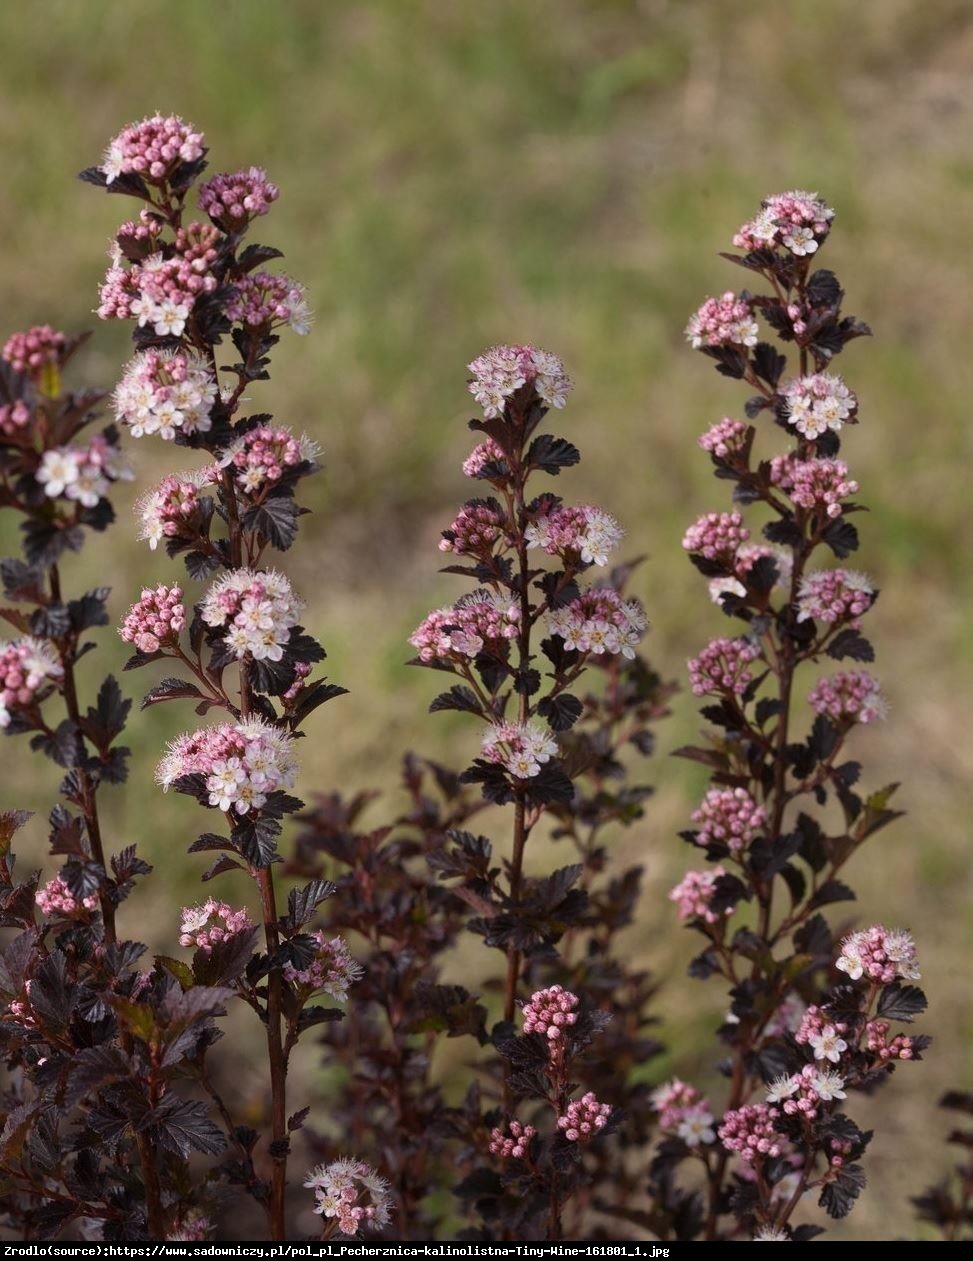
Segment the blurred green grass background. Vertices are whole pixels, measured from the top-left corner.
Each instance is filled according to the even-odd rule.
[[[328,460],[304,538],[285,566],[313,602],[309,622],[329,646],[331,675],[354,693],[322,711],[304,751],[303,790],[393,782],[403,746],[457,758],[473,751],[476,732],[459,718],[425,718],[430,677],[404,668],[407,634],[427,609],[458,593],[457,580],[438,575],[437,536],[468,489],[457,467],[470,445],[464,364],[488,343],[529,339],[561,353],[577,385],[559,427],[586,456],[563,489],[574,499],[603,501],[627,526],[631,551],[648,553],[638,584],[655,626],[647,646],[658,669],[681,680],[685,657],[723,625],[678,545],[687,521],[724,500],[694,439],[716,417],[740,412],[744,395],[684,346],[684,319],[705,295],[739,284],[739,274],[715,256],[765,193],[795,186],[817,188],[840,213],[825,257],[877,338],[853,344],[839,365],[861,398],[862,423],[845,447],[867,503],[861,558],[884,592],[871,626],[892,708],[889,722],[859,740],[871,784],[903,779],[907,816],[854,868],[860,918],[909,925],[919,936],[936,1042],[925,1065],[900,1074],[878,1105],[855,1109],[882,1122],[868,1163],[872,1189],[842,1232],[861,1239],[911,1234],[907,1196],[950,1165],[934,1103],[946,1085],[970,1085],[968,818],[973,757],[966,731],[972,653],[969,485],[973,302],[967,251],[973,181],[973,12],[966,0],[799,0],[773,5],[742,0],[546,0],[235,3],[17,0],[0,7],[0,210],[4,332],[38,321],[89,328],[110,233],[132,205],[73,182],[123,124],[153,110],[177,111],[206,131],[214,170],[261,163],[283,191],[257,236],[286,250],[286,269],[307,283],[318,317],[309,339],[284,338],[272,385],[253,388],[254,404],[321,441]],[[681,695],[651,771],[659,792],[644,822],[618,844],[649,867],[639,947],[665,978],[666,1035],[686,1072],[709,1067],[719,995],[682,977],[694,942],[674,927],[664,890],[687,864],[676,835],[702,785],[694,770],[664,756],[697,729],[691,698]],[[191,720],[172,705],[141,715],[132,726],[133,779],[111,799],[109,833],[119,845],[135,839],[162,869],[153,893],[132,906],[130,929],[161,943],[170,932],[170,896],[193,889],[198,862],[183,855],[200,822],[188,802],[159,798],[150,777],[161,742]],[[139,480],[120,497],[121,524],[71,567],[73,583],[110,582],[119,616],[144,582],[172,579],[168,561],[137,546],[127,523],[133,496],[183,461],[176,448],[132,443]],[[6,745],[2,804],[46,809],[52,777],[16,744]],[[128,328],[101,325],[80,367],[90,382],[113,384],[128,353]],[[35,819],[29,844],[41,855],[44,829]],[[124,680],[136,691],[151,684],[147,674]]]

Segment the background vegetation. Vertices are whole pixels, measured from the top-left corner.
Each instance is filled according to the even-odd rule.
[[[705,295],[738,284],[739,274],[714,256],[765,193],[799,185],[817,189],[840,211],[828,258],[848,287],[850,309],[873,323],[876,340],[854,344],[840,365],[862,400],[862,422],[846,450],[873,514],[862,521],[862,561],[884,591],[871,626],[892,708],[887,725],[860,735],[879,782],[902,779],[909,817],[876,843],[855,914],[913,928],[919,941],[937,1040],[925,1066],[900,1074],[886,1100],[870,1162],[871,1190],[844,1230],[865,1239],[912,1232],[907,1196],[950,1163],[933,1103],[948,1084],[970,1087],[969,896],[971,601],[969,482],[973,306],[968,247],[973,183],[973,14],[965,0],[789,0],[531,0],[376,0],[372,3],[54,0],[37,7],[22,0],[0,7],[0,263],[4,331],[49,320],[69,329],[91,326],[106,242],[122,208],[72,180],[125,122],[157,109],[179,112],[205,129],[217,170],[259,162],[282,187],[270,236],[287,250],[287,268],[308,285],[318,318],[310,338],[285,340],[275,382],[258,403],[324,443],[329,471],[320,486],[313,540],[288,566],[331,653],[331,674],[355,694],[327,708],[304,752],[303,789],[394,783],[399,749],[472,752],[473,724],[425,716],[430,678],[404,668],[406,635],[427,610],[458,591],[438,573],[437,534],[467,490],[458,465],[470,445],[464,363],[493,341],[533,340],[562,354],[577,383],[562,429],[586,455],[573,494],[605,503],[627,526],[631,551],[648,553],[638,586],[656,626],[648,645],[658,669],[683,681],[684,658],[723,625],[678,545],[686,522],[721,499],[694,438],[716,417],[738,413],[742,398],[682,342],[684,319]],[[666,1036],[685,1070],[710,1064],[714,991],[682,979],[693,940],[676,932],[665,893],[687,858],[676,837],[702,784],[692,768],[664,756],[695,731],[692,698],[681,694],[652,771],[659,791],[644,822],[620,841],[651,873],[638,943],[665,980]],[[150,778],[161,742],[190,719],[166,706],[135,723],[133,782],[113,801],[112,836],[144,846],[177,889],[194,896],[198,863],[183,857],[192,805],[159,798]],[[182,460],[178,449],[133,443],[139,478],[119,507],[123,525],[89,550],[81,582],[111,581],[119,616],[144,582],[171,578],[168,561],[137,546],[125,521],[134,495]],[[49,768],[5,744],[1,805],[45,808]],[[101,326],[81,368],[90,381],[112,385],[127,354],[127,327]],[[170,938],[169,898],[129,932]]]

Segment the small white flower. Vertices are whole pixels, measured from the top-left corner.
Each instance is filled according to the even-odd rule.
[[[152,321],[157,305],[148,297],[140,294],[129,303],[129,313],[137,319],[138,326],[142,327]]]
[[[916,956],[915,944],[911,934],[902,930],[893,930],[886,934],[884,949],[889,959],[897,964],[898,973],[902,978],[910,980],[920,980],[921,976]]]
[[[794,226],[786,230],[782,238],[783,242],[792,253],[798,256],[804,256],[816,252],[818,244],[810,228]]]
[[[863,964],[853,944],[849,942],[844,944],[842,951],[835,964],[836,968],[846,973],[851,980],[859,980],[863,974]]]
[[[785,1074],[773,1080],[766,1096],[766,1101],[771,1104],[778,1103],[793,1096],[797,1092],[800,1083],[797,1077]]]
[[[313,317],[306,299],[301,298],[291,303],[288,325],[297,334],[303,336],[309,333]]]
[[[107,183],[111,184],[122,172],[124,157],[123,153],[119,145],[114,143],[109,146],[104,155],[101,170],[107,177]]]
[[[78,480],[79,472],[79,454],[69,449],[45,451],[36,476],[38,482],[44,486],[46,495],[51,498],[55,498],[63,494],[68,487]]]
[[[808,1040],[809,1044],[812,1048],[816,1060],[826,1059],[835,1064],[839,1062],[842,1052],[846,1050],[848,1045],[838,1034],[833,1025],[826,1025],[819,1034],[811,1035]]]
[[[183,909],[181,920],[181,932],[188,934],[198,932],[206,925],[210,917],[210,904],[206,903],[194,907]]]
[[[513,776],[520,779],[532,778],[539,774],[540,766],[530,753],[524,752],[512,754],[507,758],[506,767]]]
[[[715,1141],[716,1135],[713,1125],[713,1117],[703,1106],[686,1110],[677,1128],[677,1134],[691,1149],[701,1144],[707,1144]]]
[[[184,331],[190,310],[187,305],[174,303],[170,299],[154,307],[150,317],[153,323],[155,333],[159,336],[181,336]]]
[[[827,1102],[845,1098],[846,1094],[843,1088],[845,1083],[843,1078],[834,1072],[827,1071],[816,1074],[812,1083],[815,1092],[820,1100]]]
[[[753,1238],[753,1241],[790,1241],[786,1232],[779,1228],[765,1225],[758,1228],[756,1233]]]

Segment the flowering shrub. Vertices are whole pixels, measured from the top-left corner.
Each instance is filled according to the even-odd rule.
[[[837,565],[857,549],[858,482],[839,455],[860,403],[831,361],[868,327],[843,313],[839,281],[812,263],[832,230],[834,211],[806,191],[772,196],[736,236],[734,261],[770,288],[707,298],[686,327],[688,342],[752,391],[742,419],[722,417],[698,439],[734,500],[689,524],[681,543],[731,627],[688,659],[689,688],[711,730],[702,743],[677,750],[711,775],[683,836],[695,859],[661,907],[704,939],[689,974],[727,986],[721,1095],[655,1071],[654,984],[622,937],[638,917],[642,867],[615,869],[610,830],[638,821],[651,790],[631,777],[673,695],[640,654],[647,615],[629,591],[634,564],[614,564],[624,531],[609,511],[554,494],[550,480],[580,462],[578,448],[543,428],[572,387],[559,357],[528,345],[493,347],[468,365],[478,441],[461,468],[476,489],[443,531],[439,548],[468,590],[422,619],[410,638],[416,665],[451,677],[429,707],[474,719],[474,756],[463,770],[406,753],[401,804],[365,825],[375,792],[292,796],[306,719],[343,690],[315,674],[325,650],[301,624],[306,602],[271,560],[297,540],[302,480],[318,471],[316,442],[244,407],[285,329],[306,334],[311,319],[302,285],[269,267],[280,252],[244,239],[280,195],[259,167],[206,179],[205,137],[182,119],[159,115],[123,129],[83,180],[141,203],[114,238],[97,314],[130,323],[136,351],[109,400],[116,421],[96,429],[101,392],[66,392],[62,374],[81,342],[45,324],[9,336],[0,357],[0,505],[19,517],[23,554],[0,565],[11,640],[0,645],[0,726],[63,770],[48,833],[57,873],[20,879],[10,847],[24,812],[0,813],[1,1041],[12,1081],[0,1105],[0,1203],[5,1228],[29,1238],[206,1240],[226,1206],[263,1216],[267,1236],[280,1241],[319,1215],[318,1237],[616,1240],[625,1229],[660,1240],[809,1241],[821,1227],[795,1218],[811,1193],[832,1218],[846,1215],[866,1183],[861,1160],[872,1138],[844,1110],[922,1054],[929,1039],[900,1029],[924,1009],[918,950],[909,932],[879,924],[834,934],[823,909],[854,898],[843,871],[862,844],[896,818],[889,787],[865,794],[852,745],[888,712],[863,628],[879,594],[868,575]],[[61,575],[72,554],[113,523],[112,486],[131,476],[120,438],[168,441],[198,460],[139,497],[138,536],[187,571],[143,588],[116,624],[132,670],[167,665],[141,707],[188,701],[202,722],[171,741],[154,768],[134,768],[145,791],[182,793],[211,813],[188,852],[213,855],[202,881],[241,871],[254,883],[253,908],[210,895],[169,915],[173,952],[143,963],[147,947],[121,935],[123,905],[152,870],[131,844],[117,850],[101,828],[101,793],[128,776],[130,751],[120,743],[131,705],[112,675],[83,703],[91,633],[109,623],[106,587],[71,596]],[[266,1050],[266,1117],[247,1117],[216,1049],[231,1004],[253,1017]],[[329,1067],[325,1122],[287,1098],[292,1053],[312,1028]],[[922,1217],[955,1239],[969,1223],[969,1171],[915,1200]],[[461,1039],[467,1090],[455,1099],[434,1062],[440,1039]],[[447,978],[484,946],[474,990]],[[288,1168],[296,1133],[311,1156],[302,1177]],[[549,845],[567,843],[573,861],[548,871]],[[759,333],[762,320],[793,353],[793,364]],[[300,824],[293,846],[280,852],[285,819]]]
[[[274,248],[242,244],[247,225],[277,198],[277,189],[257,169],[213,178],[200,189],[200,207],[212,222],[187,221],[189,192],[207,164],[203,136],[178,118],[156,117],[124,129],[84,180],[141,201],[140,218],[119,228],[98,315],[132,321],[136,351],[111,399],[118,422],[85,439],[101,393],[62,394],[61,371],[79,342],[44,326],[9,338],[3,351],[2,504],[21,514],[25,557],[2,563],[8,618],[21,636],[0,651],[3,725],[67,770],[51,820],[52,851],[65,865],[44,887],[14,881],[8,841],[21,816],[3,817],[4,924],[22,930],[1,956],[0,985],[13,1018],[2,1026],[5,1054],[18,1075],[0,1146],[8,1221],[31,1237],[46,1237],[81,1219],[96,1238],[203,1239],[227,1189],[242,1188],[265,1211],[270,1237],[284,1239],[289,1145],[307,1110],[287,1115],[286,1082],[290,1053],[306,1031],[341,1014],[316,996],[343,1004],[362,973],[345,942],[309,926],[334,886],[319,880],[292,889],[280,914],[273,873],[284,818],[303,804],[289,793],[297,771],[296,737],[312,711],[344,690],[310,675],[325,652],[298,622],[304,605],[284,575],[266,565],[268,550],[287,551],[297,535],[299,482],[316,470],[316,447],[265,417],[242,414],[244,391],[266,377],[281,325],[308,330],[307,300],[296,282],[257,269],[279,256]],[[130,707],[113,678],[104,680],[93,707],[82,708],[75,668],[89,631],[108,622],[105,588],[71,599],[61,592],[61,558],[112,522],[111,484],[130,474],[118,446],[120,429],[137,439],[153,435],[206,455],[207,463],[189,473],[170,475],[138,504],[142,537],[185,561],[189,583],[209,583],[193,605],[180,584],[148,586],[123,619],[118,633],[134,650],[127,669],[169,661],[176,673],[151,687],[141,706],[188,700],[199,715],[222,710],[221,719],[173,740],[156,769],[160,787],[187,794],[223,818],[189,847],[216,855],[203,880],[240,868],[252,877],[259,899],[263,946],[248,909],[213,898],[184,910],[174,934],[193,962],[159,955],[148,970],[136,970],[145,946],[117,937],[116,911],[149,868],[130,845],[109,859],[99,821],[98,792],[126,776],[128,751],[117,743]],[[220,1034],[214,1022],[236,998],[254,1010],[268,1043],[269,1136],[235,1122],[206,1059]],[[366,1183],[374,1202],[364,1207],[335,1174],[323,1187],[341,1191],[337,1225],[349,1232],[388,1220],[377,1181]],[[186,1176],[186,1160],[192,1150],[220,1159],[199,1182]],[[365,1167],[352,1161],[345,1172],[354,1181]]]
[[[670,895],[682,920],[705,940],[689,971],[697,979],[718,977],[729,987],[729,1009],[721,1029],[728,1087],[722,1112],[687,1084],[674,1080],[654,1097],[664,1137],[651,1172],[655,1230],[663,1238],[810,1240],[821,1228],[791,1220],[811,1190],[832,1218],[848,1214],[866,1181],[860,1161],[871,1139],[843,1110],[851,1094],[883,1085],[900,1060],[918,1060],[929,1039],[892,1032],[892,1022],[910,1021],[925,1008],[916,949],[909,933],[876,925],[836,941],[822,910],[856,896],[839,876],[859,847],[898,816],[888,805],[895,786],[862,794],[862,765],[848,755],[858,728],[884,719],[887,709],[878,681],[861,668],[813,677],[827,661],[871,662],[875,654],[861,627],[878,594],[868,576],[844,568],[821,568],[823,553],[844,561],[857,547],[855,481],[838,455],[848,427],[858,422],[858,399],[832,369],[832,360],[868,327],[840,311],[844,293],[833,273],[810,264],[832,227],[833,212],[810,193],[773,196],[733,240],[746,254],[726,256],[770,288],[709,301],[691,321],[686,337],[726,375],[756,391],[744,404],[746,421],[724,417],[699,438],[720,480],[733,486],[733,509],[703,515],[687,530],[682,546],[710,586],[711,597],[740,629],[717,636],[688,662],[691,691],[706,702],[700,713],[711,726],[704,743],[677,751],[708,769],[712,780],[683,837],[710,866],[690,870]],[[789,379],[786,355],[753,336],[746,311],[762,319],[794,353],[798,375]],[[776,435],[790,444],[784,452],[761,453]],[[619,1199],[618,1216],[642,1220]],[[759,527],[767,546],[749,543]]]
[[[566,507],[549,492],[529,501],[522,487],[531,473],[554,472],[577,461],[577,450],[565,441],[533,433],[545,411],[539,388],[563,403],[567,380],[555,357],[522,348],[490,352],[472,365],[474,393],[493,389],[488,435],[463,464],[465,475],[490,482],[495,495],[474,505],[490,512],[490,538],[477,543],[476,564],[447,567],[477,585],[466,596],[426,617],[411,638],[417,663],[458,678],[431,706],[475,715],[481,723],[480,754],[465,774],[409,754],[402,773],[410,808],[369,831],[358,822],[371,796],[325,797],[309,813],[289,868],[304,878],[333,878],[340,892],[323,909],[331,930],[368,940],[365,971],[345,1022],[324,1028],[324,1037],[346,1066],[350,1085],[331,1105],[334,1123],[351,1130],[369,1121],[376,1156],[393,1187],[396,1238],[431,1238],[444,1230],[438,1191],[463,1173],[457,1210],[468,1238],[520,1238],[581,1229],[595,1197],[639,1184],[629,1154],[644,1144],[651,1125],[647,1086],[635,1071],[660,1049],[649,1033],[654,983],[620,953],[618,938],[636,914],[641,868],[613,872],[605,832],[638,820],[649,788],[628,782],[630,757],[653,752],[651,724],[664,715],[670,692],[634,649],[644,622],[640,607],[621,593],[631,571],[621,566],[582,592],[579,582],[621,538],[617,522],[592,506]],[[442,969],[465,929],[499,954],[499,975],[485,988],[501,990],[499,1022],[466,986],[443,983]],[[610,647],[567,648],[555,628],[564,612],[586,596],[625,613],[624,637],[599,620]],[[479,1073],[461,1108],[448,1108],[430,1063],[436,1036],[466,1039]],[[495,805],[513,806],[515,839],[523,832],[519,873],[502,875],[490,839],[469,830],[473,820]],[[545,821],[575,849],[578,861],[549,875],[531,872],[524,861],[529,835]],[[566,690],[587,669],[591,683],[579,696]],[[582,1071],[589,1090],[570,1088],[572,1063]],[[540,388],[528,380],[540,362],[548,375]],[[455,522],[443,538],[454,555]],[[567,1009],[544,1022],[548,1005]],[[567,1033],[558,1044],[548,1034],[561,1026]],[[551,671],[545,687],[534,661]],[[456,519],[472,520],[469,503]]]

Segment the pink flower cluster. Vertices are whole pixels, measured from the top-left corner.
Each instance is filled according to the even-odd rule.
[[[558,1117],[557,1126],[562,1132],[566,1140],[573,1142],[588,1143],[608,1122],[612,1110],[610,1105],[599,1102],[593,1092],[588,1091],[579,1099],[570,1102],[564,1114]]]
[[[217,385],[209,364],[195,352],[150,350],[137,355],[127,366],[114,394],[114,405],[117,419],[129,428],[134,437],[158,433],[164,440],[173,440],[178,432],[189,434],[209,432],[211,425],[210,411],[217,398]]]
[[[509,1137],[501,1127],[494,1127],[490,1134],[489,1152],[503,1160],[510,1159],[521,1159],[526,1155],[531,1141],[536,1135],[536,1128],[530,1125],[523,1125],[516,1119],[509,1123]]]
[[[798,621],[810,619],[831,625],[846,622],[854,629],[860,629],[862,616],[870,609],[876,594],[867,575],[856,571],[837,568],[816,571],[809,574],[802,581],[798,595]]]
[[[525,536],[528,548],[541,548],[549,555],[577,554],[584,564],[608,565],[608,555],[615,550],[624,534],[613,516],[592,505],[575,506],[557,506],[539,516],[526,527]]]
[[[454,553],[460,555],[485,556],[490,554],[498,540],[505,539],[502,516],[497,506],[480,499],[473,499],[464,504],[449,528],[443,532],[439,547],[441,551]]]
[[[231,469],[235,484],[245,495],[252,496],[264,488],[280,481],[286,470],[300,463],[314,461],[320,452],[318,445],[305,436],[297,439],[289,428],[261,425],[249,431],[231,445],[220,459],[220,467]]]
[[[766,197],[757,216],[742,226],[733,239],[734,246],[750,251],[782,245],[794,255],[801,257],[815,253],[828,234],[835,212],[814,193],[803,190],[795,190]]]
[[[132,261],[141,261],[154,251],[155,243],[163,231],[164,223],[155,213],[150,212],[147,208],[143,208],[137,220],[124,221],[119,227],[116,233],[116,240],[126,258]]]
[[[719,298],[709,297],[690,319],[685,331],[686,338],[694,348],[731,346],[752,347],[758,343],[758,327],[751,303],[729,290]]]
[[[97,313],[101,319],[136,319],[139,327],[151,326],[157,336],[182,337],[197,297],[213,291],[217,285],[216,277],[207,269],[215,257],[215,247],[208,235],[216,230],[201,224],[195,224],[177,234],[177,248],[181,246],[183,252],[167,260],[161,253],[154,253],[127,268],[123,265],[124,257],[118,244],[112,247],[111,262],[100,290]]]
[[[591,587],[564,607],[552,610],[547,619],[549,633],[563,639],[567,649],[596,655],[619,654],[629,659],[634,659],[637,646],[644,634],[648,624],[643,608],[637,600],[625,601],[617,591],[609,587]]]
[[[559,985],[554,985],[534,992],[522,1011],[524,1034],[537,1033],[544,1036],[551,1042],[559,1041],[563,1035],[563,1031],[576,1023],[579,998]]]
[[[72,893],[65,882],[60,876],[56,876],[35,893],[35,902],[43,915],[53,918],[73,918],[97,909],[99,902],[98,894],[91,894],[79,900]]]
[[[246,908],[234,909],[227,903],[210,898],[200,905],[182,909],[179,940],[181,947],[199,949],[205,954],[210,954],[214,946],[239,933],[249,930],[255,927]]]
[[[787,410],[787,421],[809,440],[815,440],[828,430],[837,431],[846,423],[853,420],[857,411],[857,398],[840,377],[832,374],[818,373],[797,378],[786,386],[783,395]]]
[[[802,461],[791,455],[778,455],[771,458],[770,481],[786,492],[796,504],[811,512],[823,510],[830,519],[842,516],[842,500],[858,492],[859,484],[849,477],[848,467],[843,461],[835,459],[815,459]]]
[[[748,426],[737,420],[730,418],[724,418],[711,426],[698,440],[698,445],[704,450],[722,459],[739,454],[745,446]]]
[[[799,301],[790,301],[786,307],[786,313],[790,322],[792,332],[796,338],[802,337],[807,332],[807,318],[810,313],[807,304]]]
[[[488,438],[476,446],[464,462],[462,466],[463,473],[470,478],[477,478],[487,464],[496,463],[501,464],[506,468],[506,458],[502,449],[494,439]]]
[[[157,652],[163,644],[175,644],[186,623],[186,611],[182,601],[182,589],[178,585],[170,587],[159,585],[156,589],[144,588],[138,601],[130,608],[119,629],[119,635],[124,642],[133,644],[141,653],[149,654]]]
[[[268,179],[264,170],[256,166],[233,173],[220,173],[200,185],[198,196],[200,208],[212,219],[214,223],[228,233],[239,233],[253,218],[266,214],[272,203],[278,199],[280,189]]]
[[[821,1104],[845,1098],[844,1079],[829,1069],[819,1070],[814,1064],[807,1064],[800,1072],[779,1077],[772,1083],[767,1095],[767,1103],[780,1104],[784,1113],[790,1116],[797,1115],[808,1121],[816,1120]]]
[[[879,924],[852,934],[842,940],[841,951],[835,966],[854,980],[864,978],[883,984],[889,984],[897,979],[918,980],[920,976],[916,947],[911,934],[901,930],[889,930]]]
[[[740,513],[734,512],[710,512],[698,518],[696,522],[687,529],[682,541],[683,548],[689,553],[697,553],[710,560],[727,560],[732,558],[740,544],[745,543],[749,536],[749,532]]]
[[[744,639],[720,637],[712,641],[694,658],[687,663],[692,693],[696,696],[732,694],[740,697],[754,677],[749,665],[759,657],[759,649]]]
[[[496,346],[485,352],[468,365],[472,377],[468,388],[488,419],[502,416],[507,400],[525,385],[532,384],[538,397],[549,407],[563,408],[571,385],[561,360],[555,355],[528,345],[513,346]]]
[[[336,1001],[342,1003],[347,1001],[349,987],[364,975],[364,969],[350,954],[347,943],[340,937],[328,938],[323,931],[318,930],[310,934],[318,945],[318,951],[314,959],[303,968],[297,969],[289,962],[284,965],[283,974],[289,982],[304,991],[306,996],[319,991],[327,994]]]
[[[32,412],[26,403],[21,399],[17,399],[12,402],[0,406],[0,434],[8,438],[12,437],[26,429],[32,418]]]
[[[755,802],[747,790],[741,787],[731,788],[710,788],[700,805],[691,816],[692,822],[698,825],[697,844],[707,846],[716,843],[726,844],[734,855],[738,855],[748,847],[767,822],[767,814],[764,807]]]
[[[304,287],[287,276],[260,271],[241,277],[235,284],[234,293],[226,307],[226,314],[231,321],[256,328],[271,329],[285,324],[299,335],[306,335],[310,329],[311,315]]]
[[[453,606],[431,612],[410,637],[409,641],[423,662],[472,659],[485,650],[499,649],[505,641],[517,637],[521,613],[518,603],[482,588],[463,597]]]
[[[34,377],[39,376],[47,365],[58,364],[68,344],[68,337],[63,333],[55,330],[49,325],[37,325],[25,331],[15,332],[8,337],[2,349],[2,357],[16,372],[27,373]]]
[[[867,1022],[865,1028],[866,1048],[884,1062],[895,1060],[909,1060],[913,1058],[914,1052],[912,1038],[902,1034],[889,1038],[890,1025],[887,1021],[875,1019]]]
[[[143,495],[136,501],[135,512],[140,523],[139,538],[148,542],[151,549],[155,550],[162,538],[176,538],[182,531],[183,525],[197,512],[199,505],[198,493],[202,486],[212,480],[213,472],[211,468],[182,474],[169,475],[153,490]]]
[[[539,774],[541,765],[557,755],[558,747],[556,741],[546,727],[535,721],[531,721],[524,725],[511,722],[490,725],[482,737],[481,750],[483,756],[487,761],[502,765],[514,778],[529,779]]]
[[[812,1005],[807,1008],[795,1033],[795,1041],[800,1045],[806,1045],[810,1047],[816,1060],[827,1060],[835,1064],[839,1063],[842,1054],[849,1046],[842,1036],[848,1029],[847,1023],[834,1020],[821,1011],[817,1005]]]
[[[0,729],[9,726],[12,713],[33,704],[37,695],[49,680],[54,681],[63,678],[63,667],[57,650],[52,643],[25,635],[14,642],[0,643]]]
[[[110,443],[104,435],[98,434],[91,439],[87,447],[69,446],[55,448],[44,452],[35,477],[48,498],[63,498],[77,503],[86,508],[94,508],[108,493],[112,482],[119,480],[131,480],[134,474],[118,447]]]
[[[212,585],[200,605],[201,618],[207,626],[226,628],[224,643],[238,660],[248,655],[255,660],[279,661],[305,603],[294,594],[288,579],[282,573],[237,569],[229,572]]]
[[[136,174],[150,184],[162,185],[179,163],[195,161],[204,154],[204,135],[175,115],[164,117],[157,114],[125,128],[111,141],[106,151],[101,169],[110,184],[122,174]]]
[[[729,1151],[737,1154],[745,1164],[757,1163],[767,1157],[776,1158],[783,1153],[787,1145],[786,1137],[775,1130],[775,1122],[780,1114],[776,1108],[761,1103],[744,1106],[726,1113],[718,1130],[719,1137],[724,1147]]]
[[[184,734],[169,744],[156,772],[157,782],[166,790],[175,782],[186,776],[197,774],[204,778],[209,805],[222,811],[244,814],[263,805],[271,792],[293,786],[297,766],[291,738],[276,728],[258,719],[250,719],[244,722],[220,724]]]
[[[714,1119],[709,1102],[692,1086],[676,1078],[653,1091],[651,1101],[653,1109],[659,1113],[660,1127],[665,1131],[675,1134],[691,1148],[713,1142],[716,1136],[713,1126]]]
[[[881,691],[878,681],[865,670],[841,672],[821,678],[812,689],[808,698],[811,707],[818,713],[827,717],[837,724],[871,723],[885,719],[887,712],[887,703]]]
[[[668,895],[669,899],[677,904],[677,912],[682,921],[700,919],[709,924],[717,923],[722,917],[732,914],[734,907],[729,907],[718,915],[710,906],[719,879],[727,873],[721,865],[716,865],[708,869],[700,871],[689,871],[680,883],[673,888]]]
[[[388,1182],[366,1163],[352,1158],[343,1158],[326,1165],[321,1165],[309,1171],[303,1186],[314,1190],[316,1199],[315,1212],[326,1218],[336,1218],[340,1231],[347,1236],[355,1236],[362,1227],[379,1230],[388,1225],[390,1220],[391,1197]]]

